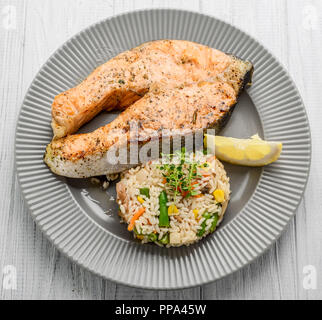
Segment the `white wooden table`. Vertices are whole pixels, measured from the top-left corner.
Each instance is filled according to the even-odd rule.
[[[321,163],[322,155],[321,133],[322,119],[321,95],[322,87],[322,2],[318,0],[216,0],[171,0],[167,1],[144,0],[0,0],[0,278],[0,299],[174,299],[322,299],[322,186],[320,182],[322,175]],[[231,23],[251,34],[272,51],[290,72],[305,102],[311,126],[313,145],[311,173],[304,198],[299,207],[296,216],[276,244],[254,263],[229,277],[208,285],[191,289],[172,291],[152,291],[129,288],[102,279],[80,268],[59,253],[40,232],[32,221],[21,195],[14,170],[14,136],[17,117],[24,94],[39,68],[56,48],[81,29],[99,20],[112,15],[136,9],[154,7],[167,7],[182,8],[209,14]],[[313,277],[316,269],[317,280],[316,289],[305,289],[303,268],[309,265]],[[17,273],[16,289],[10,289],[4,280],[9,271],[12,265]]]

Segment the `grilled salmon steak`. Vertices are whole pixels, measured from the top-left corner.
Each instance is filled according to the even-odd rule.
[[[129,106],[146,94],[154,84],[166,82],[168,87],[175,87],[184,86],[202,81],[208,81],[212,82],[221,81],[228,82],[238,92],[246,73],[250,71],[250,63],[246,63],[222,52],[193,42],[178,40],[160,40],[143,44],[133,49],[120,54],[97,68],[79,85],[56,96],[52,105],[52,126],[55,138],[63,137],[76,132],[82,125],[89,121],[102,110],[123,109]]]
[[[220,129],[225,123],[232,112],[244,83],[249,81],[248,75],[252,67],[250,63],[244,70],[243,81],[239,82],[238,90],[233,86],[225,81],[207,82],[201,82],[178,88],[169,88],[165,86],[155,86],[142,98],[127,108],[114,121],[90,133],[70,135],[66,137],[54,140],[46,147],[45,162],[54,173],[69,177],[80,178],[120,172],[138,164],[129,162],[116,163],[109,158],[122,150],[127,150],[130,142],[137,141],[140,150],[147,146],[148,142],[154,141],[159,142],[163,136],[163,132],[175,131],[182,135],[193,134],[208,128]],[[137,125],[137,130],[130,130],[131,125],[134,121]],[[144,162],[141,158],[137,162]]]

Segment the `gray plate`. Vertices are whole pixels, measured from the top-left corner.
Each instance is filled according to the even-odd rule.
[[[146,288],[173,289],[201,285],[223,277],[239,269],[252,261],[266,250],[279,236],[295,212],[305,188],[310,166],[311,148],[310,131],[305,109],[298,92],[287,73],[275,58],[259,43],[243,32],[228,24],[209,16],[185,11],[164,9],[132,12],[107,19],[88,28],[73,37],[54,53],[37,74],[25,97],[19,117],[16,134],[16,166],[22,191],[34,219],[45,234],[63,253],[82,266],[106,278],[128,285]],[[228,124],[221,134],[238,137],[248,137],[257,132],[266,139],[283,141],[283,151],[279,160],[266,168],[247,168],[224,164],[231,180],[232,196],[224,221],[218,231],[196,244],[186,247],[165,249],[152,245],[142,245],[137,243],[119,222],[115,201],[115,189],[113,184],[106,192],[91,186],[87,180],[64,179],[51,173],[42,160],[46,145],[52,139],[51,122],[51,104],[55,95],[77,84],[95,68],[118,53],[147,41],[164,38],[192,40],[253,61],[255,68],[252,88],[243,94]],[[117,114],[102,113],[81,130],[89,131],[113,119]]]

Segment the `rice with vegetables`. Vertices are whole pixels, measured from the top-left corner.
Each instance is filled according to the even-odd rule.
[[[151,161],[145,164],[129,170],[121,175],[121,179],[117,186],[117,199],[120,209],[119,213],[123,221],[128,224],[128,230],[134,233],[134,237],[143,243],[152,242],[158,245],[175,246],[188,245],[213,232],[222,220],[229,200],[230,191],[229,180],[221,162],[212,155],[194,154],[186,154],[184,150],[157,160]]]

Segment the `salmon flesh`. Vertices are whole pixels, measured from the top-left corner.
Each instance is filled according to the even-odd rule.
[[[247,73],[251,68],[251,64],[240,60],[222,52],[194,42],[179,40],[159,40],[143,44],[131,50],[122,53],[95,69],[85,80],[75,87],[56,96],[52,105],[52,126],[55,139],[74,133],[82,126],[103,110],[125,109],[148,93],[151,87],[165,83],[170,88],[185,86],[204,81],[211,82],[224,81],[228,83],[238,92],[241,87]]]
[[[232,57],[240,67],[232,74],[225,72],[221,74],[221,79],[213,82],[204,81],[174,88],[166,85],[155,85],[151,87],[148,93],[128,107],[114,120],[108,124],[90,133],[70,135],[63,138],[55,139],[47,146],[44,160],[51,170],[56,174],[68,177],[81,178],[120,172],[141,163],[145,162],[151,158],[159,156],[159,151],[162,140],[169,136],[173,138],[202,132],[206,129],[213,128],[218,132],[228,119],[236,104],[239,95],[245,84],[249,83],[252,71],[252,64]],[[157,153],[152,151],[152,157],[146,149],[147,157],[143,159],[137,155],[150,143],[154,142],[153,146],[157,144]],[[130,160],[128,154],[119,162],[122,151],[131,149],[133,144],[137,149],[135,162]],[[240,80],[231,85],[231,79],[236,77]]]

